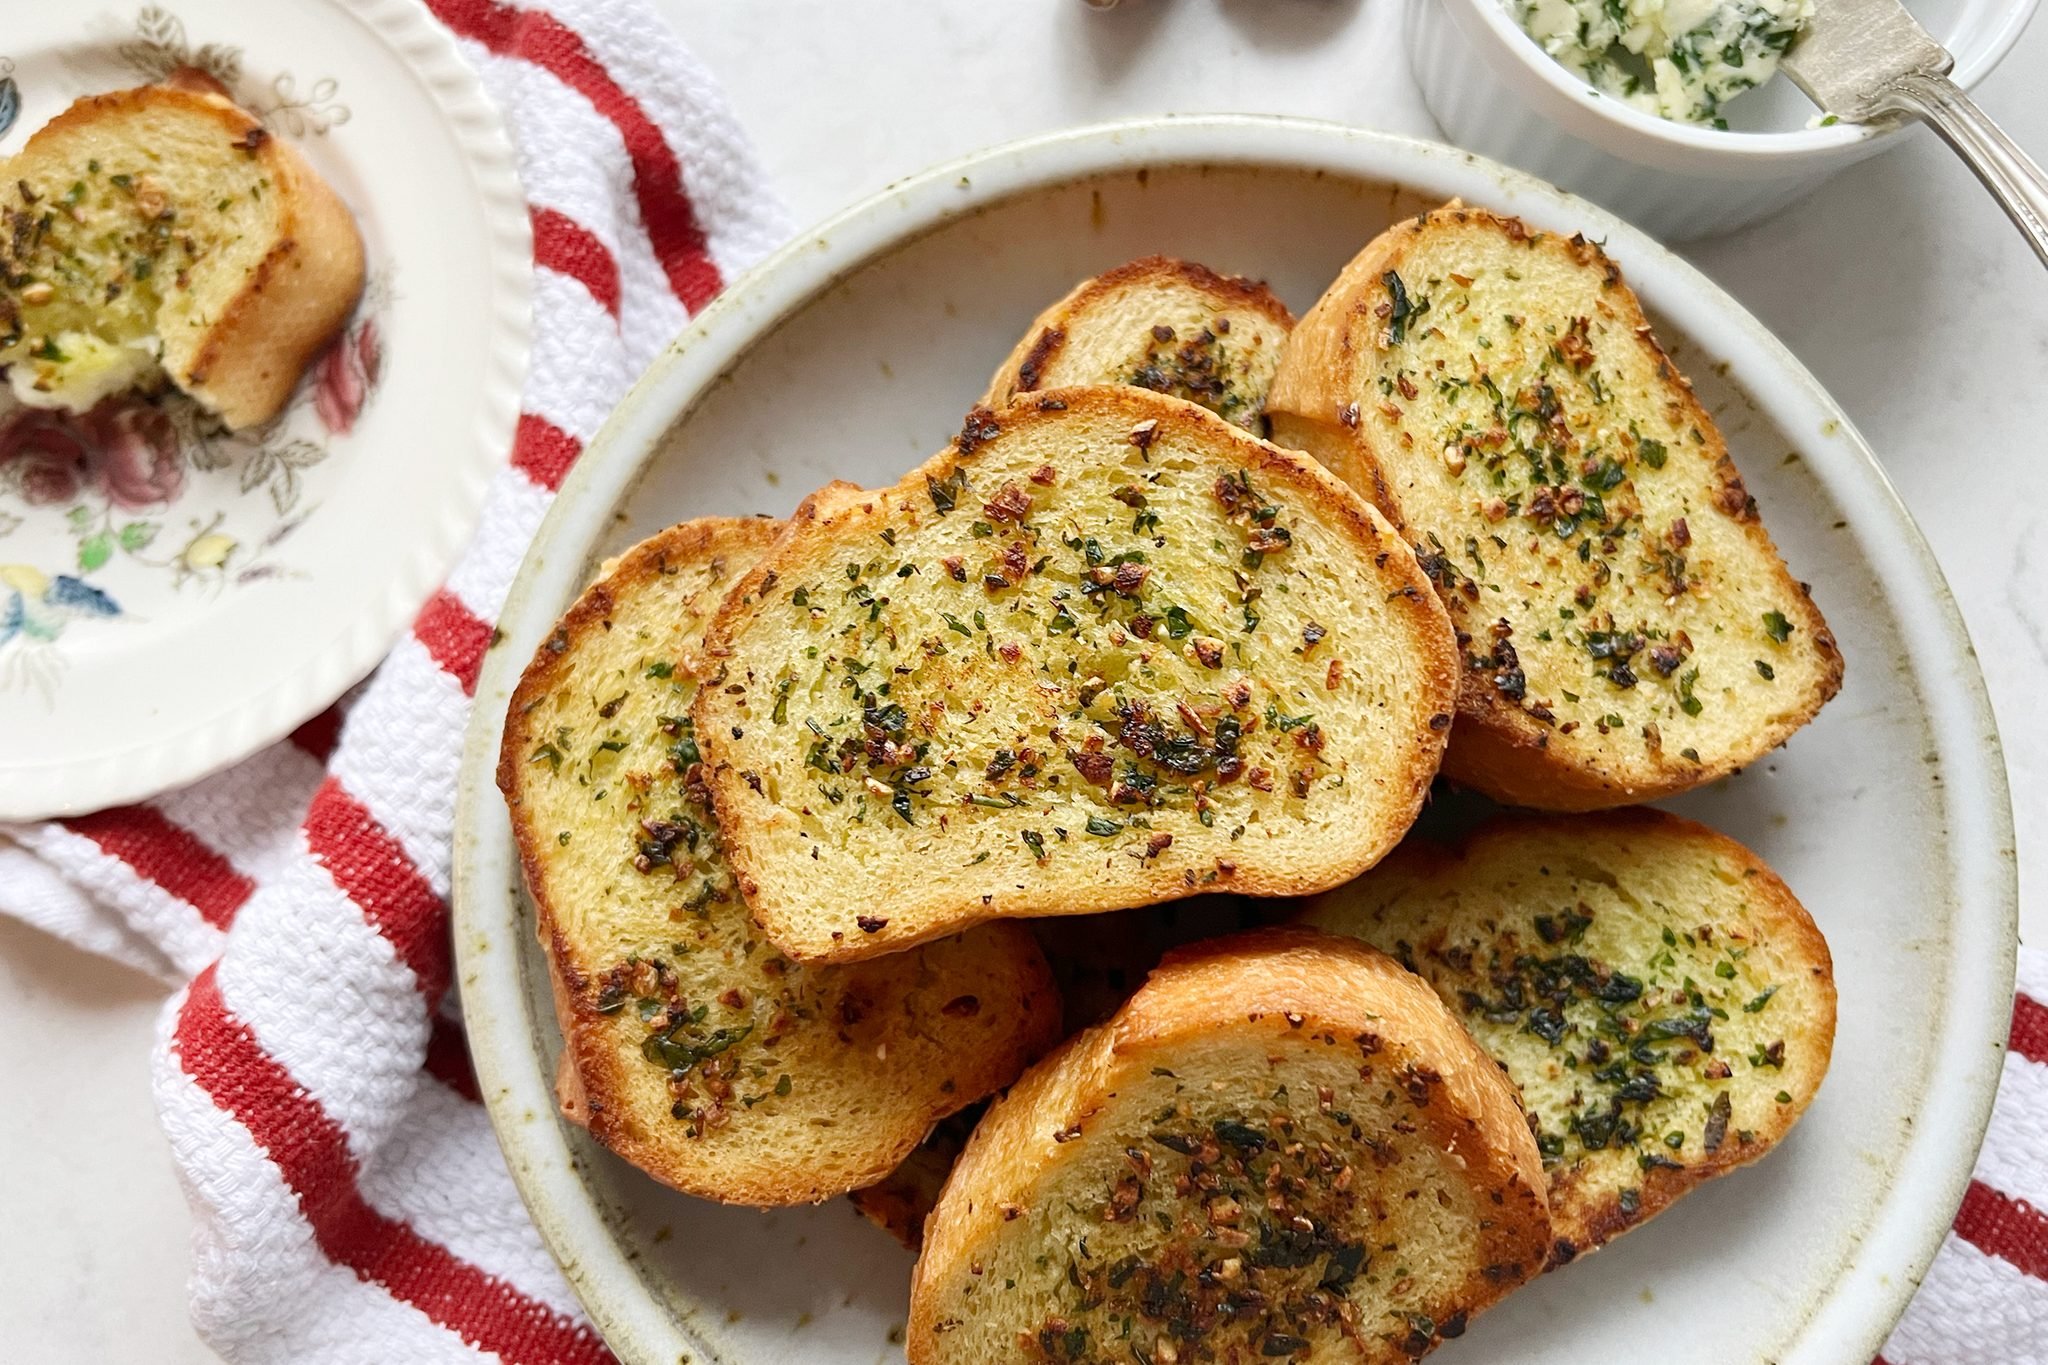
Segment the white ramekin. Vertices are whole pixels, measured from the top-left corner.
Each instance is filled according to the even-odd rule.
[[[1451,142],[1528,171],[1593,200],[1663,239],[1684,240],[1725,232],[1755,222],[1807,193],[1836,171],[1898,143],[1904,128],[1807,127],[1794,99],[1775,100],[1776,122],[1756,131],[1728,131],[1672,123],[1601,95],[1549,56],[1520,29],[1503,0],[1409,0],[1406,32],[1411,67],[1429,108]],[[2040,0],[1959,0],[1911,6],[1956,57],[1955,80],[1968,89],[2008,52]]]

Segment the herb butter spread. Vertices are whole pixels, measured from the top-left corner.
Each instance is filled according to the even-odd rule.
[[[1720,115],[1726,101],[1771,79],[1781,58],[1811,20],[1814,0],[1504,0],[1524,30],[1550,55],[1601,92],[1646,112],[1676,121],[1725,127]]]

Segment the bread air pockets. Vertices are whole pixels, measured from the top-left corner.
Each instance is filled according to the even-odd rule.
[[[972,414],[956,443],[892,488],[870,492],[835,485],[805,502],[785,536],[724,603],[705,645],[720,672],[699,692],[692,711],[733,869],[762,932],[797,960],[850,960],[887,953],[996,917],[1090,913],[1216,890],[1280,896],[1329,887],[1372,865],[1411,824],[1438,761],[1455,685],[1453,646],[1442,610],[1405,547],[1378,516],[1311,461],[1252,439],[1195,405],[1131,388],[1059,390]]]
[[[550,971],[566,1046],[559,1086],[563,1108],[610,1148],[666,1184],[703,1198],[764,1206],[816,1201],[874,1181],[893,1169],[939,1119],[1007,1083],[1056,1036],[1060,1007],[1041,953],[1021,926],[991,925],[883,960],[844,968],[806,968],[782,956],[753,929],[721,851],[721,838],[706,796],[689,706],[702,671],[701,632],[724,593],[767,549],[779,527],[764,521],[706,519],[674,527],[629,550],[572,606],[530,664],[510,704],[499,771]]]
[[[1595,243],[1531,230],[1519,221],[1454,205],[1392,226],[1351,262],[1292,334],[1267,404],[1275,440],[1313,453],[1382,509],[1415,548],[1457,627],[1463,680],[1445,773],[1504,802],[1558,810],[1600,809],[1673,794],[1725,776],[1770,750],[1811,719],[1840,686],[1843,662],[1819,609],[1785,568],[1711,418],[1661,347],[1619,268]]]
[[[1830,1065],[1837,1000],[1828,947],[1810,917],[1783,882],[1739,843],[1693,822],[1650,809],[1572,818],[1505,816],[1486,824],[1455,849],[1411,841],[1363,878],[1316,900],[1303,922],[1357,937],[1393,955],[1424,977],[1519,1088],[1549,1180],[1555,1263],[1565,1262],[1632,1229],[1702,1182],[1759,1158],[1786,1135],[1813,1098]]]

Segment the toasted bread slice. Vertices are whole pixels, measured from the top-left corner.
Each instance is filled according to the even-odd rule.
[[[775,522],[707,519],[678,525],[629,550],[574,604],[528,668],[511,702],[498,770],[551,968],[566,1045],[560,1088],[565,1110],[608,1146],[664,1183],[705,1198],[767,1206],[820,1200],[878,1180],[912,1150],[936,1120],[1005,1084],[1058,1035],[1059,1003],[1041,952],[1021,926],[993,925],[879,961],[841,968],[804,968],[782,957],[754,931],[724,861],[699,772],[688,708],[701,671],[701,632],[722,594],[769,547]]]
[[[1261,433],[1264,401],[1294,317],[1262,282],[1218,274],[1199,264],[1161,256],[1138,259],[1082,282],[1038,317],[992,381],[983,404],[999,408],[1021,393],[1078,385],[1129,384],[1193,401],[1253,433]]]
[[[1410,842],[1364,878],[1319,899],[1304,918],[1317,927],[1352,934],[1398,957],[1427,979],[1520,1089],[1548,1173],[1556,1263],[1597,1247],[1653,1216],[1697,1184],[1758,1158],[1786,1134],[1815,1094],[1829,1065],[1837,1007],[1831,960],[1824,938],[1784,884],[1745,847],[1701,825],[1651,809],[1574,818],[1502,816],[1453,851]]]
[[[1711,419],[1660,347],[1618,267],[1592,242],[1531,231],[1517,220],[1454,206],[1396,224],[1353,260],[1293,334],[1268,402],[1276,441],[1309,451],[1352,482],[1402,529],[1439,588],[1459,632],[1465,681],[1444,772],[1504,802],[1561,810],[1604,808],[1675,793],[1727,775],[1782,742],[1839,689],[1843,662],[1821,613],[1783,565]]]
[[[202,74],[182,73],[173,82],[82,98],[34,134],[18,154],[0,162],[0,359],[21,402],[84,411],[115,392],[168,378],[235,429],[260,424],[281,410],[307,366],[347,320],[363,283],[364,255],[356,224],[341,200],[295,151]]]
[[[1437,763],[1455,689],[1455,653],[1443,611],[1402,542],[1371,509],[1310,460],[1255,440],[1196,405],[1133,388],[1101,387],[1032,395],[1000,413],[977,408],[957,442],[888,490],[831,486],[804,503],[784,537],[722,606],[706,647],[724,669],[693,710],[730,859],[762,932],[797,960],[841,961],[889,953],[991,918],[1098,912],[1218,890],[1282,896],[1335,886],[1377,860],[1412,822]]]
[[[940,1196],[914,1276],[907,1345],[911,1365],[990,1361],[1303,1360],[1407,1361],[1463,1330],[1466,1320],[1542,1268],[1549,1237],[1540,1160],[1509,1084],[1425,985],[1386,956],[1325,934],[1269,929],[1176,952],[1110,1022],[1069,1040],[989,1108]]]

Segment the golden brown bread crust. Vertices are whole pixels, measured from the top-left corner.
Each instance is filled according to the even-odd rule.
[[[1798,1016],[1799,1081],[1781,1069],[1751,1081],[1752,1089],[1786,1086],[1789,1096],[1732,1128],[1712,1150],[1650,1148],[1656,1160],[1644,1166],[1633,1150],[1617,1152],[1637,1190],[1626,1208],[1619,1190],[1608,1189],[1615,1168],[1583,1159],[1553,1165],[1547,1173],[1552,1235],[1551,1265],[1564,1265],[1649,1220],[1698,1185],[1761,1158],[1791,1130],[1808,1106],[1831,1060],[1837,998],[1830,950],[1818,927],[1784,881],[1745,845],[1697,822],[1651,808],[1626,808],[1587,815],[1499,814],[1452,845],[1411,838],[1359,882],[1311,902],[1305,921],[1326,928],[1343,928],[1323,910],[1360,895],[1386,903],[1410,890],[1457,881],[1466,867],[1493,852],[1519,854],[1560,874],[1626,878],[1626,870],[1608,866],[1580,875],[1572,867],[1594,848],[1614,842],[1670,867],[1675,849],[1716,865],[1716,875],[1744,888],[1755,917],[1746,926],[1767,928],[1768,938],[1750,940],[1745,957],[1767,948],[1773,960],[1795,964],[1802,977],[1795,992],[1777,994],[1779,1009],[1794,995],[1811,998],[1812,1017]],[[1435,940],[1422,936],[1402,945],[1429,979],[1443,967],[1444,930],[1439,926]],[[1437,987],[1453,1009],[1457,993],[1481,983],[1452,971]],[[1654,968],[1633,959],[1601,962],[1602,967],[1650,979]],[[1708,908],[1679,907],[1676,919],[1695,924],[1709,920]],[[1529,906],[1554,909],[1563,903],[1555,893]],[[1384,933],[1367,939],[1387,948]],[[1518,951],[1508,939],[1501,950]]]
[[[994,925],[918,952],[841,970],[815,989],[835,1004],[839,1047],[860,1050],[857,1070],[870,1085],[860,1121],[843,1124],[830,1160],[775,1162],[770,1153],[709,1153],[678,1145],[635,1096],[638,1050],[624,1051],[610,1025],[621,1012],[598,1001],[606,964],[567,930],[558,896],[574,896],[580,888],[558,885],[547,864],[556,843],[527,810],[527,785],[536,769],[530,756],[543,728],[537,707],[576,673],[579,642],[609,633],[617,609],[662,576],[721,561],[750,562],[772,543],[782,524],[761,519],[704,518],[670,528],[626,550],[569,608],[525,671],[510,701],[497,778],[511,811],[513,832],[548,966],[557,1019],[565,1039],[555,1085],[563,1112],[609,1148],[665,1184],[699,1197],[765,1207],[813,1202],[869,1184],[893,1172],[935,1122],[1010,1080],[1058,1036],[1059,1000],[1043,956],[1021,926]],[[920,1017],[911,1000],[949,983],[1015,985],[1014,1000],[974,1002],[974,1017]],[[929,1068],[929,1074],[905,1078],[884,1066],[892,1048],[907,1066]],[[678,675],[701,675],[702,661],[691,651],[672,661]],[[871,1084],[880,1076],[902,1092],[880,1095]],[[832,1065],[828,1046],[809,1055],[820,1068]],[[853,1013],[854,999],[892,1006]]]
[[[729,687],[704,687],[693,707],[720,824],[730,833],[728,856],[762,931],[798,961],[856,961],[898,951],[938,935],[997,918],[1083,914],[1169,901],[1210,891],[1266,896],[1294,896],[1329,887],[1367,868],[1397,842],[1421,807],[1438,765],[1457,679],[1456,651],[1443,609],[1406,546],[1377,512],[1311,459],[1258,440],[1196,404],[1129,387],[1095,387],[1025,395],[1000,412],[976,408],[960,438],[890,488],[866,491],[845,482],[828,485],[803,502],[774,546],[725,600],[706,635],[705,653],[715,663],[731,660],[734,640],[775,585],[804,581],[812,546],[850,525],[860,527],[929,503],[929,487],[945,484],[999,434],[1027,434],[1042,424],[1105,415],[1134,424],[1153,423],[1151,441],[1223,439],[1248,472],[1337,523],[1389,590],[1368,608],[1386,616],[1414,654],[1405,678],[1428,702],[1399,770],[1374,776],[1395,803],[1365,834],[1311,866],[1301,859],[1281,865],[1220,857],[1209,871],[1164,866],[1166,859],[1147,859],[1143,887],[1101,878],[1081,882],[987,882],[971,898],[919,907],[913,898],[930,887],[898,888],[891,915],[825,941],[795,935],[763,889],[772,864],[758,859],[749,839],[748,821],[775,818],[732,755],[741,713]]]
[[[1420,235],[1445,224],[1491,226],[1515,242],[1570,255],[1579,266],[1602,272],[1635,340],[1705,443],[1719,486],[1718,509],[1740,525],[1755,551],[1777,564],[1786,584],[1791,582],[1732,461],[1722,434],[1659,343],[1619,268],[1595,242],[1532,231],[1518,219],[1453,204],[1389,227],[1352,260],[1294,330],[1267,403],[1276,441],[1306,450],[1327,465],[1387,515],[1413,545],[1433,529],[1415,523],[1396,493],[1387,469],[1402,453],[1378,448],[1372,422],[1361,421],[1359,407],[1387,325],[1381,283]],[[1597,764],[1562,755],[1552,741],[1555,730],[1503,696],[1478,673],[1465,672],[1453,734],[1442,765],[1445,775],[1507,803],[1560,811],[1596,810],[1668,797],[1724,777],[1791,736],[1839,689],[1843,666],[1837,643],[1803,585],[1794,585],[1785,602],[1799,614],[1794,627],[1824,656],[1828,669],[1804,704],[1756,725],[1750,747],[1699,762],[1655,746],[1627,763]],[[1467,616],[1449,589],[1441,589],[1463,634],[1477,634],[1489,623],[1484,602]]]
[[[1232,1029],[1281,1040],[1355,1039],[1377,1071],[1427,1074],[1433,1099],[1415,1111],[1428,1140],[1460,1162],[1468,1184],[1490,1195],[1466,1275],[1424,1310],[1434,1325],[1418,1343],[1354,1336],[1359,1361],[1407,1360],[1437,1344],[1439,1327],[1459,1331],[1465,1321],[1541,1269],[1549,1237],[1542,1163],[1511,1086],[1425,984],[1385,955],[1349,939],[1299,928],[1274,928],[1219,939],[1170,953],[1140,991],[1108,1023],[1072,1037],[995,1101],[965,1147],[926,1226],[924,1250],[914,1271],[907,1348],[912,1365],[940,1361],[948,1283],[979,1262],[1002,1227],[1020,1217],[1033,1217],[1033,1195],[1054,1169],[1090,1145],[1090,1126],[1122,1086],[1171,1062],[1175,1047]],[[1370,1162],[1360,1162],[1358,1180],[1369,1181]],[[1184,1206],[1200,1207],[1185,1196],[1171,1196]]]
[[[220,315],[189,363],[180,367],[168,353],[164,365],[174,381],[237,430],[261,424],[281,412],[307,368],[343,327],[354,309],[364,281],[364,251],[355,219],[339,197],[290,144],[268,132],[256,117],[232,102],[218,82],[200,72],[179,71],[165,83],[83,97],[36,132],[22,151],[33,152],[40,140],[102,121],[132,117],[153,107],[175,106],[215,121],[226,139],[266,164],[284,214],[277,239]]]
[[[232,109],[247,121],[242,134],[245,141],[261,132],[265,141],[256,154],[269,164],[290,210],[286,230],[238,295],[229,303],[185,374],[173,377],[235,429],[259,425],[282,411],[306,370],[346,324],[361,292],[365,271],[364,251],[357,223],[339,196],[290,143],[269,134],[243,110]]]
[[[1218,273],[1199,263],[1155,254],[1134,260],[1083,281],[1038,316],[994,376],[982,403],[999,408],[1020,393],[1038,391],[1045,374],[1064,350],[1071,321],[1098,302],[1134,285],[1156,282],[1176,282],[1214,301],[1219,308],[1236,308],[1261,314],[1284,333],[1295,325],[1293,315],[1263,282]]]

